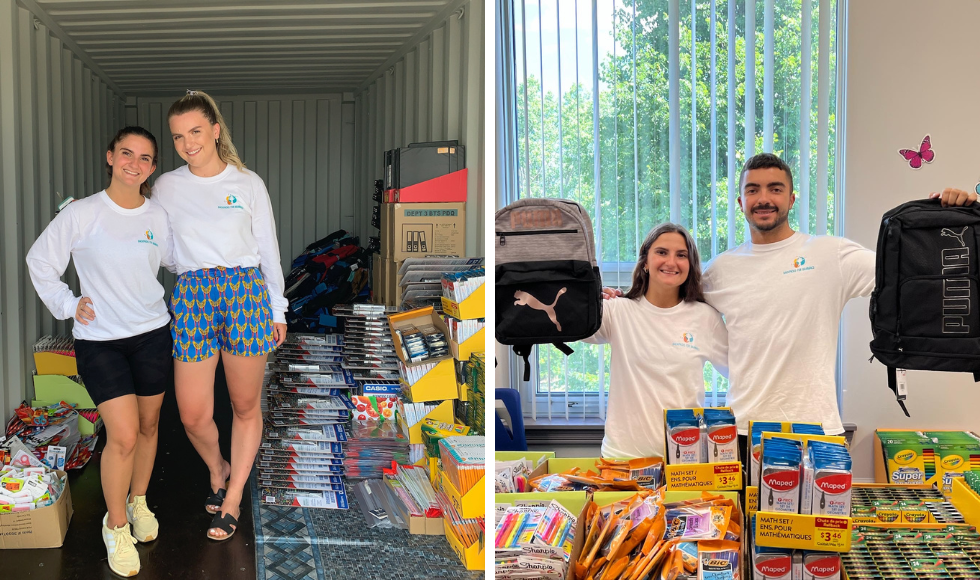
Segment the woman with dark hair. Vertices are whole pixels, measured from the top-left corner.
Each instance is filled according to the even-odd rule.
[[[698,253],[693,239],[683,227],[665,222],[653,229],[642,243],[632,279],[632,284],[624,299],[606,300],[603,305],[602,325],[599,332],[583,342],[612,345],[611,372],[605,432],[601,452],[603,457],[632,458],[664,455],[664,409],[702,407],[704,395],[703,366],[707,361],[727,377],[727,331],[720,315],[704,302]]]
[[[78,371],[104,422],[107,438],[101,461],[101,481],[108,511],[101,526],[110,569],[123,577],[138,574],[141,562],[133,544],[155,540],[159,524],[145,501],[156,453],[158,423],[164,392],[172,377],[170,315],[164,300],[164,289],[157,278],[160,266],[173,267],[167,213],[150,196],[146,181],[156,168],[157,144],[152,134],[140,127],[127,127],[119,131],[107,147],[106,162],[108,185],[104,191],[69,204],[56,216],[33,244],[26,259],[32,282],[45,305],[57,319],[74,318],[73,334]],[[73,258],[82,295],[78,297],[60,278]]]
[[[244,167],[232,142],[229,129],[213,99],[201,91],[188,91],[167,113],[175,150],[188,164],[161,176],[154,185],[154,197],[168,212],[173,231],[175,260],[179,276],[172,296],[175,379],[175,393],[183,425],[193,445],[209,468],[211,493],[205,501],[205,510],[214,515],[206,537],[215,540],[228,540],[236,530],[243,492],[262,438],[261,388],[267,355],[286,339],[284,280],[271,202],[262,178]],[[220,452],[218,431],[213,419],[215,370],[220,356],[223,365],[233,412],[230,463]]]

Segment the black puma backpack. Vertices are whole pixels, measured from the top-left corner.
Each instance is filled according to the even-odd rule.
[[[909,369],[974,373],[974,378],[980,381],[980,277],[978,267],[980,243],[980,204],[943,208],[938,200],[916,200],[898,206],[883,215],[877,244],[875,288],[871,298],[870,311],[873,339],[870,345],[873,356],[888,367],[888,382],[905,414],[909,415],[904,403],[905,393],[897,378],[896,369]]]
[[[600,329],[602,303],[600,270],[597,265],[592,226],[589,216],[577,202],[560,199],[533,199],[520,200],[497,211],[495,215],[495,282],[496,308],[495,335],[498,342],[514,346],[514,351],[525,359],[524,380],[530,380],[529,356],[534,344],[553,344],[566,355],[573,352],[565,343],[590,337]]]

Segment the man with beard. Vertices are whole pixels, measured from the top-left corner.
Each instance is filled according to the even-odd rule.
[[[827,435],[843,433],[836,397],[835,366],[840,318],[844,306],[851,298],[870,295],[875,285],[875,253],[848,239],[832,236],[817,236],[793,231],[786,218],[795,201],[791,170],[781,158],[768,152],[751,157],[741,169],[739,207],[748,225],[752,239],[719,255],[707,265],[703,280],[706,301],[725,316],[729,337],[730,389],[727,400],[737,418],[740,435],[746,435],[749,421],[821,422]],[[976,193],[949,188],[930,197],[940,197],[943,206],[975,203]],[[748,442],[740,437],[743,454]]]

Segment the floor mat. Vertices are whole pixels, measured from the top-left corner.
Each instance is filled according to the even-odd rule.
[[[410,535],[406,530],[390,528],[367,528],[354,495],[348,489],[349,510],[287,508],[259,504],[255,475],[250,480],[256,531],[256,564],[258,580],[318,580],[370,578],[393,578],[401,580],[429,580],[435,578],[451,580],[474,580],[486,577],[483,571],[466,571],[443,536]]]

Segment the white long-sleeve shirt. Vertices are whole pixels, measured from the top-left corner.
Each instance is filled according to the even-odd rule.
[[[839,323],[843,307],[850,298],[869,295],[874,287],[875,253],[843,237],[813,236],[797,232],[788,239],[770,244],[745,243],[716,257],[707,267],[703,277],[706,301],[724,315],[730,338],[731,389],[727,395],[741,434],[747,434],[748,421],[774,421],[821,422],[827,434],[843,433],[837,401],[835,375]]]
[[[73,318],[82,296],[91,299],[95,318],[86,325],[76,322],[73,327],[73,337],[83,340],[104,341],[131,337],[157,329],[169,323],[170,316],[163,298],[165,292],[157,277],[161,264],[172,269],[172,248],[167,215],[163,208],[149,199],[136,209],[125,209],[114,203],[105,191],[73,202],[54,217],[27,253],[26,261],[33,284],[42,301],[57,319]],[[61,280],[71,258],[74,262],[79,280],[81,296],[76,296],[68,285]]]
[[[719,313],[707,304],[698,302],[683,302],[671,308],[658,308],[642,297],[636,300],[619,298],[603,302],[602,326],[598,332],[583,342],[611,345],[610,385],[604,436],[601,452],[604,457],[629,458],[665,456],[664,409],[703,407],[704,393],[703,364],[709,361],[719,372],[727,376],[728,343],[726,327]]]
[[[284,323],[288,303],[284,296],[284,281],[273,213],[269,194],[261,178],[250,170],[240,170],[230,163],[224,171],[213,177],[200,177],[192,174],[187,165],[166,173],[157,179],[153,187],[153,198],[164,207],[169,215],[174,238],[174,254],[178,273],[218,267],[258,267],[262,273],[270,299],[274,321]]]

